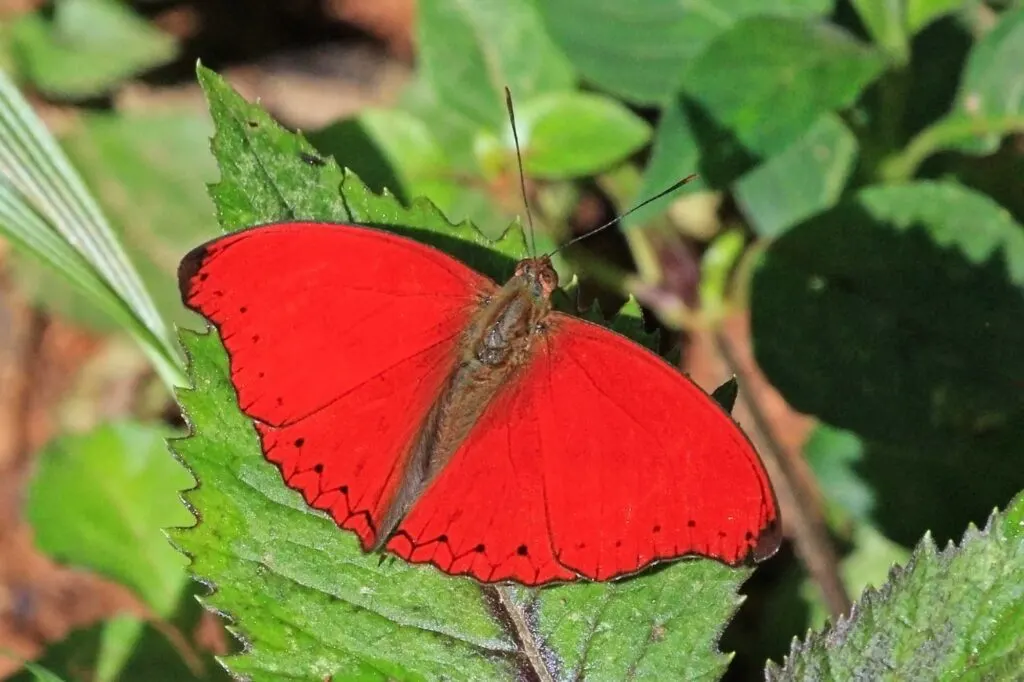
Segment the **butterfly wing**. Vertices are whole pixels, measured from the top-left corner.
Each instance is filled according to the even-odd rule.
[[[451,369],[458,338],[479,301],[496,287],[491,281],[443,253],[403,237],[364,227],[318,223],[283,223],[248,229],[212,241],[188,253],[178,271],[183,302],[217,326],[230,359],[231,378],[244,413],[255,420],[265,456],[279,466],[286,484],[300,491],[311,506],[329,511],[340,526],[356,531],[365,549],[376,542],[376,525],[401,479],[408,446]]]
[[[388,547],[411,561],[430,561],[448,572],[468,574],[486,582],[511,578],[529,585],[583,576],[598,581],[630,574],[655,561],[693,555],[711,557],[732,565],[772,555],[781,540],[778,510],[767,475],[753,447],[731,418],[704,392],[660,358],[623,337],[585,321],[556,313],[549,317],[549,332],[524,370],[495,399],[460,450],[411,511]]]

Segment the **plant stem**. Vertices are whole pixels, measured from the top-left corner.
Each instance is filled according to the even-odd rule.
[[[790,515],[784,522],[793,535],[796,552],[814,582],[818,585],[830,613],[834,619],[850,611],[851,603],[839,571],[839,562],[828,534],[816,482],[802,458],[794,457],[777,440],[768,421],[759,404],[742,390],[740,395],[751,415],[762,446],[760,450],[765,466],[771,478],[781,507],[786,508]],[[714,337],[716,348],[731,373],[743,383],[745,373],[724,333],[716,330]]]
[[[900,152],[890,157],[881,164],[879,174],[882,180],[889,183],[905,182],[913,177],[922,162],[936,152],[961,142],[968,141],[980,136],[997,134],[1001,136],[1013,133],[1024,132],[1024,114],[1009,114],[1004,116],[980,119],[958,118],[947,118],[936,123],[922,131]]]

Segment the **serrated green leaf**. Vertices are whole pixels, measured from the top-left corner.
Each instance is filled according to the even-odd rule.
[[[375,194],[390,189],[406,206],[413,197],[426,196],[447,215],[455,215],[488,221],[480,224],[489,236],[498,237],[507,220],[501,220],[486,191],[466,182],[458,172],[447,150],[435,137],[436,126],[429,125],[413,114],[400,109],[384,110],[371,110],[362,111],[358,117],[332,124],[309,135],[310,142],[344,168],[350,168]]]
[[[857,522],[849,534],[848,540],[852,545],[852,550],[841,559],[839,566],[840,576],[848,594],[859,595],[869,588],[884,585],[891,569],[895,565],[904,563],[910,558],[910,550],[888,539],[873,526]],[[812,579],[805,577],[799,590],[810,609],[808,620],[809,628],[822,628],[828,623],[829,611],[820,588]],[[806,632],[808,628],[804,627],[802,631]]]
[[[193,428],[191,437],[173,442],[173,448],[193,470],[201,485],[185,495],[202,520],[193,528],[173,532],[174,541],[193,558],[192,571],[216,588],[205,603],[235,618],[235,631],[249,643],[247,654],[225,660],[234,673],[258,680],[283,678],[321,680],[330,674],[351,679],[514,679],[525,667],[550,676],[577,670],[595,679],[630,675],[639,680],[696,672],[709,677],[720,675],[729,659],[714,647],[723,622],[737,605],[736,589],[747,574],[710,561],[684,561],[617,583],[564,586],[537,591],[487,587],[468,579],[445,576],[432,568],[364,554],[351,534],[339,530],[333,520],[309,508],[262,455],[250,420],[241,413],[228,374],[226,354],[215,334],[197,335],[185,332],[182,339],[190,358],[194,388],[178,396]],[[342,197],[351,220],[377,225],[438,245],[471,264],[476,257],[494,273],[514,261],[509,254],[524,247],[521,230],[510,231],[504,240],[493,246],[469,225],[452,226],[426,199],[405,208],[390,196],[373,196],[351,173],[338,185],[331,181],[308,187],[305,202],[326,205],[332,196]],[[287,191],[294,179],[291,135],[256,118],[258,125],[245,144],[228,147],[214,139],[217,152],[260,157],[261,180],[249,182],[247,206],[275,206],[277,172]],[[238,118],[255,117],[255,108],[242,103],[208,72],[205,80],[219,136],[236,132]],[[256,163],[251,159],[221,158],[227,183],[216,186],[215,201],[226,196],[232,207],[240,204],[228,194],[237,168]],[[611,325],[634,325],[627,314]],[[222,211],[222,215],[237,219],[239,211]]]
[[[969,526],[960,545],[938,550],[928,534],[920,543],[906,566],[894,568],[887,584],[878,590],[868,589],[848,617],[842,618],[835,627],[811,635],[804,642],[795,642],[782,668],[770,662],[765,676],[770,681],[848,679],[895,680],[921,679],[1016,680],[1024,666],[1024,535],[1021,530],[1024,517],[1024,494],[1003,513],[993,513],[983,531]]]
[[[517,120],[526,174],[532,177],[552,179],[566,179],[594,174],[607,169],[644,145],[651,135],[648,124],[616,101],[603,96],[585,93],[559,93],[526,100],[518,106]],[[511,143],[508,147],[514,154]]]
[[[831,0],[733,0],[729,2],[674,2],[666,0],[636,0],[626,3],[615,0],[562,0],[558,2],[539,2],[537,6],[551,35],[587,80],[610,92],[637,103],[650,104],[663,103],[678,91],[685,68],[711,41],[738,21],[751,16],[816,17],[828,14],[832,8]]]
[[[217,217],[222,229],[228,231],[265,223],[290,220],[350,221],[351,217],[339,193],[312,191],[320,186],[329,185],[340,187],[344,176],[337,164],[320,159],[315,148],[301,136],[284,130],[262,109],[249,103],[226,84],[222,78],[200,65],[197,69],[198,80],[206,93],[216,130],[211,146],[220,166],[221,178],[209,190],[217,210]]]
[[[37,471],[29,486],[25,511],[40,549],[66,563],[90,569],[113,578],[135,590],[156,613],[166,616],[173,611],[185,581],[182,558],[168,545],[161,531],[165,527],[187,525],[192,521],[178,500],[178,492],[194,484],[186,469],[169,457],[164,443],[169,431],[128,422],[101,427],[87,434],[61,437],[43,450]]]
[[[504,87],[509,87],[516,99],[525,101],[542,94],[567,90],[573,87],[575,78],[569,63],[546,35],[532,0],[507,0],[503,2],[466,2],[459,0],[422,0],[418,5],[417,34],[421,67],[425,76],[448,108],[485,130],[501,131],[506,124]]]
[[[857,157],[858,145],[855,137],[836,115],[828,114],[820,119],[791,145],[741,178],[735,185],[736,199],[748,217],[752,227],[761,236],[774,238],[790,227],[833,205],[840,198]]]
[[[487,604],[501,597],[530,615],[528,637],[553,655],[548,673],[586,671],[596,679],[619,679],[634,669],[634,679],[658,679],[659,674],[719,676],[729,659],[713,646],[723,622],[737,605],[735,590],[745,574],[706,560],[682,562],[641,577],[612,584],[589,584],[503,594],[468,579],[447,577],[433,569],[363,554],[351,534],[339,531],[333,521],[307,507],[296,493],[285,488],[277,471],[263,458],[250,422],[238,411],[222,347],[215,335],[182,335],[191,360],[196,389],[179,395],[196,435],[173,443],[174,450],[188,463],[202,484],[186,496],[203,520],[194,528],[173,532],[174,541],[193,557],[192,571],[218,588],[204,603],[235,618],[237,631],[252,647],[246,655],[225,659],[231,671],[261,680],[280,676],[316,680],[328,675],[387,674],[396,679],[513,679],[522,654],[516,647],[518,633]]]
[[[740,22],[714,41],[688,68],[682,83],[690,118],[707,155],[709,149],[730,149],[739,145],[751,154],[764,157],[778,153],[806,132],[823,114],[843,108],[854,102],[862,90],[881,72],[885,62],[877,52],[857,42],[835,26],[781,18],[756,18]]]
[[[1009,132],[1024,130],[1024,69],[1020,68],[1024,60],[1024,7],[1003,14],[999,22],[971,51],[962,79],[954,111],[947,119],[936,125],[951,130],[974,127],[973,135],[968,129],[965,138],[947,146],[963,151],[978,154],[987,154],[995,151],[1002,137]]]
[[[831,210],[785,233],[769,247],[753,278],[751,300],[753,342],[758,363],[792,406],[871,439],[927,447],[947,444],[950,438],[963,437],[1002,442],[1024,411],[1024,357],[1014,349],[1024,346],[1024,329],[1016,322],[1024,317],[1024,228],[989,198],[952,183],[923,183],[868,188]]]
[[[102,95],[127,78],[170,61],[177,56],[177,45],[175,40],[140,17],[125,3],[118,0],[56,0],[51,18],[47,18],[42,10],[22,17],[12,28],[16,57],[21,70],[36,87],[51,95],[80,98]]]

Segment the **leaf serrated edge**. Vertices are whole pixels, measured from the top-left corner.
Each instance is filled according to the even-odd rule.
[[[250,653],[254,645],[240,625],[240,621],[231,613],[213,604],[211,600],[219,590],[217,583],[209,577],[200,575],[194,571],[195,556],[177,541],[178,536],[195,531],[203,521],[202,513],[190,498],[202,485],[201,480],[178,449],[177,444],[200,437],[196,427],[182,397],[200,392],[195,375],[195,362],[190,346],[186,341],[187,336],[199,341],[214,333],[210,325],[202,332],[176,326],[178,342],[185,360],[185,376],[188,384],[176,386],[172,390],[187,432],[183,435],[167,437],[165,441],[168,452],[192,477],[194,485],[178,492],[178,499],[193,517],[194,523],[190,526],[176,526],[163,529],[165,537],[172,548],[187,559],[186,571],[190,579],[203,586],[205,594],[194,596],[202,608],[223,619],[225,628],[239,645],[239,650],[225,655],[215,655],[214,659],[233,679],[246,680],[232,671],[225,659]]]
[[[943,549],[939,550],[930,531],[926,531],[905,565],[894,564],[890,569],[885,583],[880,587],[868,586],[857,601],[853,603],[849,613],[841,615],[834,625],[827,625],[817,631],[808,630],[803,639],[793,638],[790,649],[781,666],[770,659],[765,666],[765,681],[771,682],[793,679],[797,674],[796,663],[804,657],[813,655],[816,649],[822,648],[827,651],[846,642],[848,637],[863,619],[869,618],[875,609],[883,606],[903,588],[922,562],[933,560],[943,568],[970,543],[991,537],[992,531],[1005,521],[1015,508],[1024,506],[1024,493],[1019,493],[1002,512],[996,507],[989,516],[984,527],[980,529],[972,522],[968,524],[958,544],[950,540]],[[831,662],[827,656],[822,659],[826,666]]]

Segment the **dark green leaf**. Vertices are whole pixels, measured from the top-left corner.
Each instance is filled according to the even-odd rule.
[[[12,29],[17,59],[21,70],[37,88],[52,95],[80,98],[102,95],[132,76],[170,61],[177,55],[177,46],[173,38],[152,26],[133,11],[128,4],[117,0],[57,0],[50,20],[40,11],[24,16]]]
[[[173,444],[202,484],[186,496],[203,520],[193,528],[173,532],[176,542],[193,557],[193,572],[217,588],[205,603],[231,615],[249,646],[247,654],[227,659],[232,672],[261,679],[273,677],[359,679],[514,679],[521,673],[597,678],[720,675],[729,659],[714,648],[717,634],[737,603],[735,590],[746,574],[709,561],[683,561],[622,582],[555,587],[539,591],[483,586],[471,580],[446,576],[431,568],[364,554],[351,534],[338,529],[334,521],[309,508],[262,455],[251,422],[239,411],[223,348],[215,335],[184,334],[195,389],[179,394],[194,434]],[[376,224],[447,248],[465,261],[475,253],[491,263],[509,264],[508,250],[523,247],[521,232],[513,232],[499,245],[491,245],[469,225],[452,227],[430,203],[421,199],[405,210],[392,196],[375,197],[351,174],[339,186],[330,181],[307,187],[307,202],[327,203],[331,197],[342,197],[352,220]],[[246,158],[221,158],[225,173],[261,158],[262,181],[249,183],[247,206],[272,206],[293,177],[292,157],[279,151],[289,148],[288,134],[262,120],[245,145],[229,150]],[[255,116],[255,107],[246,105],[208,72],[204,77],[220,136],[235,131],[237,116]],[[217,198],[229,196],[224,182],[217,186]],[[223,140],[214,145],[220,155],[229,152]],[[626,317],[612,325],[634,326]]]
[[[648,124],[616,101],[599,95],[580,93],[560,93],[527,100],[519,108],[517,118],[526,174],[532,177],[562,179],[591,175],[607,169],[644,145],[651,135]]]
[[[722,147],[731,148],[738,145],[755,156],[769,156],[780,152],[806,132],[823,114],[846,107],[856,100],[863,88],[880,73],[885,62],[878,53],[857,42],[834,26],[780,18],[759,18],[742,21],[716,40],[697,58],[686,72],[683,87],[691,121],[706,155]]]
[[[829,114],[821,118],[800,138],[780,153],[772,157],[739,180],[735,187],[736,198],[757,234],[766,237],[776,237],[790,227],[833,205],[842,193],[857,156],[857,140],[837,116]]]
[[[586,79],[606,90],[635,102],[648,104],[663,103],[679,90],[684,69],[711,41],[738,21],[751,16],[816,17],[828,14],[832,8],[831,0],[734,0],[730,2],[673,2],[666,0],[632,0],[626,3],[616,0],[562,0],[558,2],[539,2],[538,7],[551,34]]]
[[[838,679],[904,680],[915,679],[1015,680],[1024,666],[1024,499],[1022,495],[1003,513],[994,513],[983,531],[969,526],[960,545],[938,550],[929,534],[921,541],[906,567],[893,568],[888,583],[879,590],[869,589],[847,617],[832,628],[809,636],[804,642],[796,642],[782,667],[769,663],[766,678],[771,681]]]
[[[501,131],[507,124],[504,88],[509,87],[517,101],[526,101],[538,95],[571,89],[575,79],[569,63],[546,35],[532,0],[510,0],[500,3],[477,3],[454,0],[422,0],[418,5],[418,31],[419,59],[424,74],[447,107],[486,130]]]
[[[962,436],[999,448],[1024,412],[1024,356],[1015,350],[1024,346],[1024,237],[1024,229],[990,199],[953,184],[922,183],[868,189],[833,209],[789,231],[771,245],[754,274],[751,299],[754,348],[760,366],[793,407],[870,439],[928,447]]]

